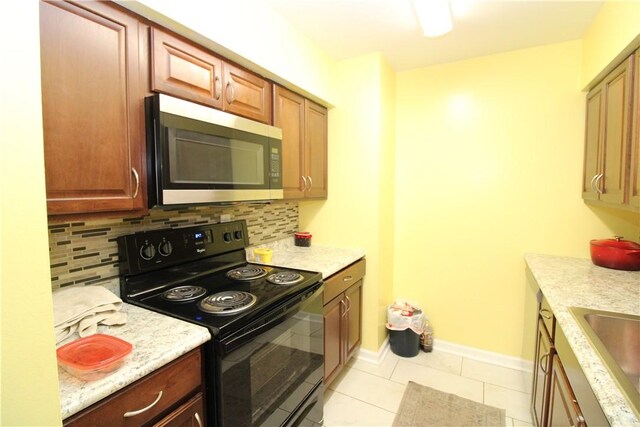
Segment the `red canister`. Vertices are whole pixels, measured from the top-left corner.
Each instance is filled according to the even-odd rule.
[[[296,232],[294,236],[295,245],[297,246],[304,247],[310,247],[311,245],[311,240],[312,236],[311,233],[307,232]]]

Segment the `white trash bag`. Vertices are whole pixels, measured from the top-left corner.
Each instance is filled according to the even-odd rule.
[[[388,314],[388,321],[386,325],[387,329],[392,330],[402,331],[408,328],[412,329],[418,335],[422,334],[425,330],[426,318],[421,308],[416,304],[407,302],[403,300],[397,300],[387,308]]]

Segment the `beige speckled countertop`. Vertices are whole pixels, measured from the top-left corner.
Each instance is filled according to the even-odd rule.
[[[579,307],[636,315],[640,315],[640,272],[619,271],[596,266],[588,259],[582,259],[532,254],[525,254],[525,260],[539,287],[546,298],[556,318],[558,324],[566,336],[573,351],[607,418],[612,426],[640,426],[640,422],[604,365],[592,347],[568,308]]]
[[[344,248],[316,245],[312,243],[310,247],[301,247],[295,246],[293,237],[289,237],[265,244],[248,248],[246,250],[248,261],[255,262],[253,251],[256,247],[272,249],[272,261],[266,265],[272,265],[297,269],[321,272],[324,279],[334,274],[365,256],[364,250],[359,248]]]
[[[210,333],[206,328],[124,303],[122,309],[128,316],[128,322],[121,326],[98,326],[98,332],[115,336],[133,344],[133,351],[127,356],[124,366],[115,372],[99,380],[86,382],[78,379],[59,367],[60,402],[62,419],[66,418],[136,381],[211,339]],[[60,343],[58,347],[79,338],[75,335]]]

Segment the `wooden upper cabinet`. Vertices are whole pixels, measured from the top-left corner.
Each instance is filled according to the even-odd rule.
[[[272,123],[272,111],[271,107],[272,89],[272,84],[268,81],[260,77],[245,70],[225,62],[223,65],[224,109],[226,111],[268,124]]]
[[[152,90],[216,108],[261,122],[270,124],[272,120],[272,84],[261,77],[227,62],[223,60],[204,48],[185,41],[180,38],[158,28],[151,28],[152,46],[152,70],[151,74]]]
[[[277,85],[274,91],[274,126],[281,128],[283,133],[283,187],[285,199],[316,198],[327,198],[327,109],[297,94]]]
[[[629,174],[629,204],[637,210],[640,210],[640,48],[635,53],[635,60],[634,70],[635,70],[633,91],[634,105],[632,112],[632,122],[633,124],[632,137],[631,158]]]
[[[633,91],[633,63],[636,55],[632,55],[606,76],[604,80],[592,89],[587,96],[585,143],[582,195],[585,200],[598,200],[613,205],[625,205],[629,199],[628,193],[631,158],[631,130],[633,118],[637,113],[632,111]]]
[[[327,152],[328,138],[327,127],[328,123],[327,116],[327,109],[306,99],[305,102],[306,150],[305,156],[306,168],[309,182],[308,184],[307,197],[318,198],[326,198],[328,193],[327,164]]]
[[[144,105],[139,90],[139,24],[137,20],[109,3],[88,1],[73,4],[58,1],[40,3],[40,24],[43,120],[47,206],[49,215],[139,211],[145,207],[146,182],[144,164]]]
[[[633,57],[619,66],[605,81],[605,118],[602,159],[602,178],[596,183],[600,193],[600,199],[606,202],[618,204],[624,203],[625,195],[625,187],[627,176],[627,166],[629,161],[630,115],[632,103],[632,90],[633,84],[632,77]]]
[[[603,136],[604,125],[602,125],[603,117],[603,90],[604,84],[601,83],[589,92],[587,96],[586,113],[585,147],[584,156],[582,198],[586,200],[598,200],[599,194],[595,186],[595,181],[601,170],[600,157],[601,159],[601,140]]]
[[[302,178],[304,170],[305,160],[304,154],[305,128],[304,124],[305,100],[302,96],[276,85],[275,90],[274,126],[282,128],[282,149],[283,167],[282,176],[284,199],[304,198],[306,189]]]
[[[192,100],[199,103],[222,109],[223,105],[222,94],[222,60],[191,44],[185,42],[171,35],[156,28],[151,28],[152,56],[152,67],[153,71],[151,75],[152,90]]]

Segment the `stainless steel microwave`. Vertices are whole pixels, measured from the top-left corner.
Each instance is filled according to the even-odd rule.
[[[282,133],[281,129],[197,104],[161,94],[157,94],[146,99],[147,136],[148,142],[149,206],[183,205],[249,201],[263,201],[283,198],[282,179]]]

